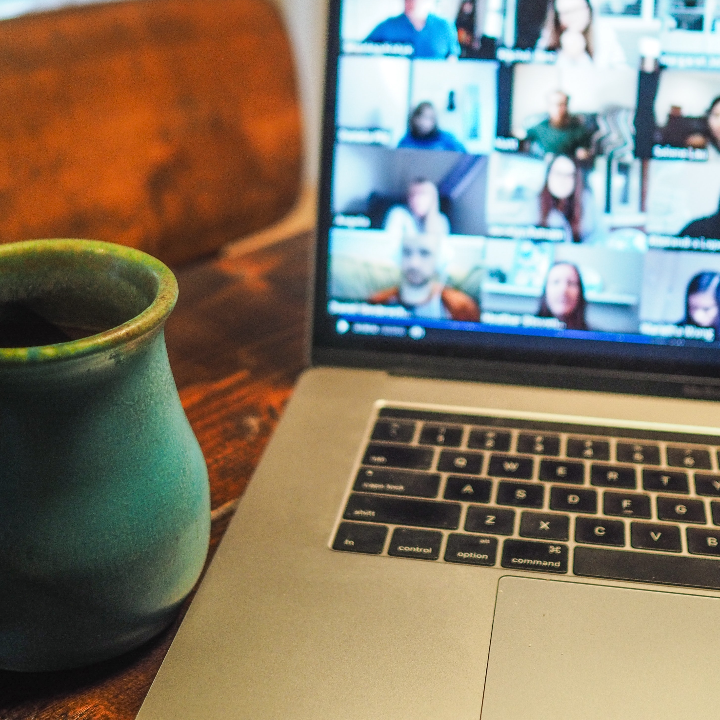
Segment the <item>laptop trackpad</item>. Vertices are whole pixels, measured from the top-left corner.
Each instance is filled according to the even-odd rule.
[[[720,599],[666,592],[644,591],[547,580],[506,577],[500,579],[481,720],[669,720],[717,717],[720,700]]]

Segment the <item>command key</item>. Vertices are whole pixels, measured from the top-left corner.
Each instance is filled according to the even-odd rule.
[[[506,540],[504,544],[501,563],[504,568],[545,572],[562,573],[568,573],[568,548],[565,544],[524,541],[518,540]]]

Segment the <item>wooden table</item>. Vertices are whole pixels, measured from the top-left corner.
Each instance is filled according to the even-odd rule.
[[[258,248],[217,257],[176,270],[180,288],[179,303],[167,323],[166,334],[170,360],[185,410],[206,457],[210,478],[213,520],[210,559],[291,393],[293,385],[305,363],[306,296],[311,234],[304,233]],[[0,672],[0,720],[133,720],[177,630],[188,601],[175,624],[157,638],[129,655],[81,670],[49,674],[24,674]]]

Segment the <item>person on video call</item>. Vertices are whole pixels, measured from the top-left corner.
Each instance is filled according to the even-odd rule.
[[[583,125],[580,119],[568,112],[569,100],[568,94],[556,89],[547,96],[548,110],[548,117],[528,130],[523,145],[529,150],[536,144],[544,154],[565,155],[584,162],[590,157],[591,131]]]
[[[557,52],[557,61],[560,65],[580,67],[593,65],[606,66],[625,64],[625,55],[616,35],[611,27],[604,25],[601,29],[593,25],[593,11],[589,0],[549,0],[545,22],[535,49]]]
[[[589,190],[585,189],[582,173],[576,163],[569,156],[557,155],[549,163],[545,182],[538,199],[539,209],[538,227],[557,228],[564,230],[564,242],[592,242],[599,229],[595,216],[593,199]]]
[[[458,39],[463,56],[469,50],[474,50],[476,19],[476,10],[475,3],[466,0],[461,2],[455,22],[458,35]]]
[[[560,261],[551,266],[548,272],[537,315],[539,317],[553,317],[565,324],[565,329],[576,330],[589,330],[585,319],[586,303],[581,276],[576,266],[568,262]]]
[[[369,303],[387,305],[403,305],[413,316],[433,319],[448,319],[475,322],[479,322],[480,312],[478,304],[467,294],[459,290],[445,286],[441,278],[441,264],[446,238],[438,233],[412,233],[404,236],[402,241],[400,267],[401,271],[401,280],[400,285],[380,291],[369,298]]]
[[[687,138],[686,143],[690,147],[707,149],[709,153],[709,159],[714,160],[720,160],[720,96],[713,99],[704,117],[704,128],[702,132],[692,134]]]
[[[417,178],[409,184],[407,196],[407,206],[397,205],[390,209],[384,221],[383,228],[391,236],[399,241],[407,235],[426,233],[434,233],[440,235],[450,235],[450,226],[447,216],[440,212],[439,194],[436,185],[425,178]]]
[[[376,26],[363,42],[374,43],[407,44],[413,47],[413,57],[441,59],[460,55],[460,47],[456,31],[449,22],[432,13],[437,0],[405,0],[404,5],[405,9],[403,14],[386,19]]]
[[[443,150],[461,152],[465,152],[464,146],[449,132],[442,130],[438,127],[437,114],[432,103],[425,101],[418,104],[409,117],[407,134],[401,139],[398,145],[399,148],[407,148],[431,150]]]
[[[691,222],[685,227],[681,231],[677,236],[682,237],[720,239],[720,207],[715,214],[697,219]]]
[[[707,328],[708,327],[717,328],[720,317],[718,302],[718,285],[720,281],[720,275],[716,272],[704,271],[695,275],[689,282],[686,290],[685,305],[685,317],[677,324]]]
[[[497,39],[486,35],[476,36],[476,20],[478,12],[475,0],[464,0],[460,5],[455,21],[462,58],[477,59],[496,59]]]

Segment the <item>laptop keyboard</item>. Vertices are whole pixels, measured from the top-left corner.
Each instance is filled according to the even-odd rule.
[[[713,589],[720,589],[720,437],[481,416],[387,407],[380,410],[332,542],[333,550],[538,572]]]

